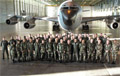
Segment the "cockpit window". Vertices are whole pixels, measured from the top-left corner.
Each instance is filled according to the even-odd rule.
[[[61,9],[68,9],[68,7],[64,7]]]
[[[70,7],[70,9],[78,9],[78,7]]]
[[[62,7],[62,9],[70,9],[75,10],[79,8],[77,7]]]

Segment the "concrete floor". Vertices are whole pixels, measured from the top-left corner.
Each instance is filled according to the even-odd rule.
[[[12,60],[1,60],[1,49],[0,52],[0,76],[23,76],[27,75],[28,76],[40,76],[38,75],[47,76],[79,76],[77,75],[86,76],[120,76],[120,64],[118,64],[119,62],[116,64],[115,65],[111,64],[92,63],[67,63],[65,64],[61,63],[45,62],[37,61],[21,63],[16,63],[14,64],[10,61]],[[66,32],[62,30],[58,32],[53,32],[52,29],[52,22],[40,21],[36,21],[36,25],[37,24],[35,28],[27,30],[23,28],[23,23],[25,22],[19,22],[18,24],[14,25],[7,25],[3,23],[4,24],[0,24],[0,40],[1,40],[3,36],[7,36],[6,37],[9,41],[10,36],[13,36],[18,35],[23,37],[23,36],[28,34],[30,33],[34,35],[38,34],[39,33],[41,34],[50,32],[51,33],[55,34],[56,33],[62,33]],[[119,28],[116,30],[110,30],[106,27],[104,23],[101,23],[100,21],[98,22],[94,22],[89,24],[90,26],[90,31],[82,31],[79,29],[75,30],[74,33],[93,33],[106,33],[110,35],[110,37],[120,37],[120,28]]]
[[[120,76],[120,67],[119,67],[120,65],[115,65],[95,63],[75,63],[77,62],[71,63],[62,64],[64,63],[46,62],[45,61],[43,62],[39,61],[29,62],[16,63],[14,64],[10,61],[4,60],[6,61],[2,61],[1,66],[1,76],[20,76],[22,75],[35,76],[33,75],[38,76],[40,75],[47,76],[47,75],[50,76],[48,75],[53,76],[58,75],[63,76],[67,76],[67,75],[71,76],[75,75],[79,76],[77,75],[86,76]]]

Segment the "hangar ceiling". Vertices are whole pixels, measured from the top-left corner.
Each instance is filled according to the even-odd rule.
[[[98,3],[104,0],[74,0],[75,2],[82,6],[93,6]],[[63,2],[67,0],[34,0],[42,3],[43,3],[47,5],[59,5]]]

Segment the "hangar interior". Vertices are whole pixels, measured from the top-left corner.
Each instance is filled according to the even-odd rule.
[[[29,0],[0,0],[0,18],[0,23],[1,28],[0,29],[5,29],[5,28],[10,30],[12,32],[9,35],[9,36],[13,34],[14,36],[15,34],[19,35],[19,34],[23,36],[24,35],[27,33],[31,32],[31,33],[35,34],[35,32],[40,32],[38,33],[44,32],[58,33],[52,31],[52,27],[54,23],[55,22],[51,22],[36,20],[36,26],[34,28],[26,30],[23,26],[24,21],[29,19],[30,18],[26,19],[21,19],[21,21],[17,24],[14,26],[9,26],[5,24],[6,19],[14,15],[24,15],[24,14],[28,16],[35,17],[35,16],[38,17],[42,16],[49,17],[56,17],[57,15],[57,9],[61,3],[65,1],[66,0]],[[75,0],[75,2],[79,4],[83,9],[84,10],[90,10],[82,13],[82,16],[85,17],[105,16],[112,15],[119,15],[120,7],[119,9],[120,1],[118,0]],[[106,22],[102,21],[94,21],[89,23],[88,23],[90,28],[89,32],[85,32],[88,33],[111,33],[113,37],[120,37],[119,30],[118,31],[119,27],[117,30],[111,30],[106,26]],[[74,33],[85,33],[82,31],[79,28],[75,30]],[[62,33],[66,31],[63,30],[59,31]],[[41,27],[45,28],[45,31],[42,29],[40,29]],[[1,33],[0,37],[4,35]],[[6,31],[5,33],[8,35],[8,34]],[[113,33],[117,33],[118,34],[113,34]],[[41,25],[38,24],[41,23]],[[102,28],[103,31],[101,31]],[[23,29],[22,31],[20,30]],[[23,32],[24,29],[24,34]],[[98,30],[99,28],[100,30]],[[2,32],[4,31],[0,31]]]
[[[50,22],[46,21],[38,20],[35,21],[36,25],[34,28],[30,29],[26,29],[23,27],[24,23],[30,18],[25,18],[19,19],[19,21],[17,24],[13,25],[7,25],[5,22],[8,18],[14,15],[24,15],[32,17],[39,17],[43,16],[47,17],[53,17],[57,16],[57,10],[60,4],[66,0],[0,0],[0,39],[1,41],[3,36],[4,36],[9,40],[11,36],[15,36],[18,35],[23,37],[25,35],[32,34],[32,35],[49,33],[54,34],[60,33],[64,33],[67,31],[62,30],[55,32],[57,31],[52,31],[52,30],[54,23],[55,22]],[[19,76],[24,75],[34,76],[35,75],[41,75],[46,76],[50,75],[52,76],[61,74],[62,75],[75,75],[80,74],[86,76],[91,75],[91,76],[95,75],[95,76],[99,74],[99,76],[119,76],[120,74],[120,64],[114,65],[99,64],[95,64],[81,63],[83,64],[75,63],[69,63],[64,65],[57,63],[59,64],[54,63],[38,62],[34,62],[28,63],[22,64],[24,63],[13,64],[9,61],[2,61],[1,58],[1,54],[0,56],[0,71],[1,75],[6,76],[11,75],[11,76],[15,75]],[[120,0],[73,0],[81,6],[83,10],[90,10],[82,13],[82,16],[85,17],[107,16],[110,15],[120,15]],[[90,30],[88,31],[84,31],[80,29],[82,28],[81,26],[74,31],[72,32],[77,34],[82,33],[94,34],[97,33],[105,33],[111,37],[114,38],[120,38],[120,27],[116,29],[109,29],[105,21],[94,21],[88,23]],[[120,62],[119,60],[118,64]]]

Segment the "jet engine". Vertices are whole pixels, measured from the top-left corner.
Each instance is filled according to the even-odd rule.
[[[107,26],[111,29],[117,29],[119,26],[119,22],[117,18],[115,19],[116,18],[112,19],[114,18],[110,18],[105,20]]]
[[[33,28],[34,26],[35,28],[35,20],[37,19],[33,18],[24,23],[24,28],[29,29]]]
[[[11,25],[9,24],[14,24],[18,23],[18,17],[16,16],[12,16],[12,17],[6,20],[6,24]]]
[[[117,29],[119,26],[118,22],[112,22],[111,24],[107,24],[107,26],[111,29]]]

